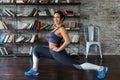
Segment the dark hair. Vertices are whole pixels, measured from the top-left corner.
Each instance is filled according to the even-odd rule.
[[[61,11],[56,11],[54,14],[58,13],[60,16],[61,19],[62,17],[64,22],[65,18],[65,14]]]

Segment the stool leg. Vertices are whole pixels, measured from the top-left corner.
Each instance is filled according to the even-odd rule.
[[[102,56],[101,45],[99,45],[99,49],[101,60],[102,58]]]
[[[88,58],[89,48],[90,46],[87,42],[86,47],[86,58]]]

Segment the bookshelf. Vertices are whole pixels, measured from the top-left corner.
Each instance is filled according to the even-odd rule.
[[[22,2],[24,0],[22,0],[19,2],[16,0],[9,0],[13,2],[6,2],[3,0],[4,1],[0,3],[0,21],[6,25],[7,29],[3,28],[0,27],[0,41],[3,35],[5,37],[0,43],[0,47],[6,48],[8,51],[8,55],[6,56],[13,56],[22,55],[20,56],[26,55],[24,56],[29,55],[29,54],[31,47],[35,46],[36,45],[46,46],[47,44],[47,34],[52,26],[53,25],[52,18],[54,11],[59,10],[63,11],[67,14],[66,19],[64,22],[64,24],[69,33],[71,40],[72,45],[74,48],[75,46],[78,50],[77,50],[79,53],[79,47],[80,41],[76,39],[79,38],[80,32],[80,3],[81,5],[80,0],[70,0],[71,2],[67,2],[68,0],[66,0],[55,2],[56,0],[52,2],[49,1],[53,1],[51,0],[47,0],[48,2],[42,2],[41,4],[40,0],[25,0],[29,2]],[[71,49],[68,49],[68,53],[72,53],[73,52],[69,51]],[[71,51],[76,51],[76,50],[77,49],[73,50]],[[6,37],[8,37],[8,39],[7,39]],[[7,40],[9,39],[10,37],[10,40]],[[70,48],[71,46],[70,47],[67,48]],[[74,2],[75,1],[77,2]],[[10,54],[11,53],[13,54]]]

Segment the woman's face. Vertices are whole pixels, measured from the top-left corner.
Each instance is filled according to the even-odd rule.
[[[56,13],[55,13],[53,18],[54,24],[58,25],[62,24],[62,20],[60,16],[60,14]]]

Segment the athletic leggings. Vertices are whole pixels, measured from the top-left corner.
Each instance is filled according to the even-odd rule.
[[[38,46],[34,47],[33,52],[33,68],[38,68],[38,58],[39,60],[40,56],[43,56],[50,59],[53,59],[67,66],[77,69],[92,70],[97,70],[98,71],[100,67],[100,66],[95,65],[90,63],[83,63],[81,64],[79,63],[75,60],[70,57],[65,50],[63,50],[59,52],[54,51],[51,49],[47,47],[43,47]]]

